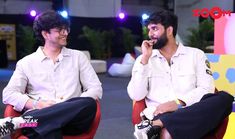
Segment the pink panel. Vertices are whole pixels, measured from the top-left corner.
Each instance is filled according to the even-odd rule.
[[[224,45],[224,31],[225,25],[227,21],[227,19],[223,16],[221,16],[221,18],[215,20],[214,29],[214,53],[217,54],[225,54]]]
[[[217,54],[235,54],[235,13],[231,13],[231,15],[229,16],[221,16],[221,18],[215,20],[215,25],[214,42],[214,53]]]

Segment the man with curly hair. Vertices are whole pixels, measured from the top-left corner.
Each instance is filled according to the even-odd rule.
[[[96,104],[96,100],[102,98],[102,89],[101,84],[95,72],[86,56],[83,52],[66,48],[68,35],[70,31],[70,23],[68,19],[64,18],[58,13],[54,11],[47,11],[37,16],[34,21],[33,28],[37,39],[41,40],[43,45],[38,47],[37,51],[25,57],[17,62],[16,68],[8,84],[3,91],[3,103],[12,105],[15,110],[23,113],[23,115],[19,117],[8,117],[0,120],[0,136],[2,137],[10,133],[16,129],[22,128],[23,134],[29,138],[37,139],[38,138],[57,139],[62,138],[62,134],[69,135],[75,135],[83,133],[89,129],[95,117],[97,107]]]

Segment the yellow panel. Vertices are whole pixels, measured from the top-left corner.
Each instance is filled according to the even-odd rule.
[[[235,55],[223,55],[211,54],[207,54],[208,59],[210,62],[211,69],[213,73],[213,76],[215,81],[215,85],[218,90],[223,90],[233,95],[235,94]],[[235,112],[232,112],[229,117],[229,121],[226,132],[224,136],[224,139],[234,139],[235,137]]]
[[[0,24],[0,40],[6,40],[7,46],[7,55],[9,60],[16,60],[16,38],[15,25],[13,24]]]
[[[235,55],[221,55],[211,54],[207,54],[208,59],[210,62],[211,67],[215,81],[216,88],[219,90],[223,90],[228,92],[233,95],[235,94]]]
[[[226,132],[223,138],[224,139],[234,139],[235,137],[235,113],[233,113],[235,112],[231,113],[229,117],[229,121]]]

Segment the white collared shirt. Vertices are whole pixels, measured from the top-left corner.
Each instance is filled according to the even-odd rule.
[[[203,51],[195,48],[186,47],[179,43],[176,53],[172,57],[169,65],[166,59],[162,56],[158,50],[154,50],[151,57],[146,65],[142,65],[140,61],[141,61],[142,55],[138,57],[133,68],[132,73],[132,77],[128,85],[128,93],[131,99],[138,101],[145,98],[147,106],[158,106],[159,104],[177,99],[179,99],[185,102],[187,106],[191,105],[200,100],[202,96],[208,93],[213,93],[215,88],[214,81],[209,68],[206,63],[207,59]]]
[[[102,97],[102,89],[101,84],[95,72],[85,54],[84,55],[81,51],[69,49],[63,46],[61,53],[58,55],[57,62],[54,63],[52,60],[45,56],[42,50],[42,47],[38,47],[37,51],[25,57],[17,62],[16,68],[8,84],[3,91],[3,103],[13,105],[15,110],[20,111],[23,109],[28,99],[31,98],[37,100],[53,100],[57,102],[61,102],[75,97],[91,97],[97,99]]]

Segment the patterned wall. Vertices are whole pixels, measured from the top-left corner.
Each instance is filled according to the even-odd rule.
[[[228,92],[233,95],[235,94],[235,55],[227,55],[211,54],[207,54],[208,59],[210,62],[211,69],[212,71],[213,77],[215,81],[216,88],[219,90],[223,90]],[[233,139],[235,136],[235,102],[233,105],[233,111],[230,115],[229,117],[229,121],[226,132],[224,136],[224,139]]]

